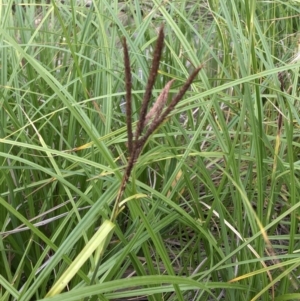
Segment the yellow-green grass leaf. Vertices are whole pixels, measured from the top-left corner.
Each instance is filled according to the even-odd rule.
[[[74,276],[86,261],[92,254],[96,249],[102,246],[106,245],[107,239],[110,239],[112,232],[115,226],[112,222],[106,220],[97,231],[91,239],[72,263],[69,267],[58,280],[50,290],[47,295],[47,297],[53,296],[58,294],[66,287],[68,283]]]

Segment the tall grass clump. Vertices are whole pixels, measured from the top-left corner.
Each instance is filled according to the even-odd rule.
[[[0,5],[0,72],[1,76],[0,103],[0,300],[182,300],[299,300],[299,199],[300,195],[299,170],[299,61],[298,34],[300,9],[295,1],[158,1],[43,1],[1,0]]]

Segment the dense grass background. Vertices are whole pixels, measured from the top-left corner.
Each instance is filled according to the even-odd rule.
[[[0,69],[1,75],[0,116],[0,288],[1,300],[127,300],[136,296],[146,296],[141,300],[299,300],[300,243],[298,231],[300,182],[298,178],[299,172],[300,121],[299,116],[299,51],[297,47],[300,9],[297,1],[168,1],[115,1],[95,0],[88,6],[83,2],[1,0],[0,5]],[[126,117],[124,113],[124,66],[120,38],[125,36],[129,45],[133,80],[133,120],[137,120],[157,35],[157,29],[163,22],[165,30],[165,48],[153,96],[153,101],[169,79],[177,79],[170,92],[175,93],[195,67],[204,63],[204,67],[191,89],[165,124],[151,137],[136,164],[122,204],[124,208],[115,220],[109,221],[127,159]]]

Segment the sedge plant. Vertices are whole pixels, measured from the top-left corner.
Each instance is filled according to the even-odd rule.
[[[38,1],[2,0],[0,7],[0,107],[0,300],[125,300],[136,298],[153,301],[166,300],[299,300],[299,276],[299,208],[300,184],[298,179],[300,138],[299,129],[299,8],[296,1],[159,1],[125,1],[107,0],[81,1]],[[205,61],[205,71],[199,73],[181,101],[168,112],[172,100],[167,99],[168,94],[176,95],[177,85],[187,85],[186,80]],[[164,35],[164,50],[159,61],[160,52],[153,46],[158,39]],[[156,100],[152,106],[144,101],[149,95]],[[124,113],[120,106],[124,97],[127,107]],[[163,33],[157,28],[164,23]]]

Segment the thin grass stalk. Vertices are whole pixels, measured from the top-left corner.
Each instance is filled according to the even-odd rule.
[[[130,61],[128,51],[126,40],[127,39],[123,38],[124,61],[125,71],[125,77],[126,103],[126,124],[127,128],[128,144],[128,151],[130,155],[132,152],[133,145],[132,144],[133,140],[132,125],[132,111],[131,102],[132,98],[131,87],[132,89],[131,72]]]
[[[151,70],[150,71],[148,80],[140,111],[140,115],[135,135],[135,141],[139,141],[138,140],[143,130],[145,121],[145,118],[148,107],[149,102],[151,98],[153,88],[157,74],[163,48],[164,38],[163,26],[161,26],[159,30],[159,33],[156,46],[154,53]]]

